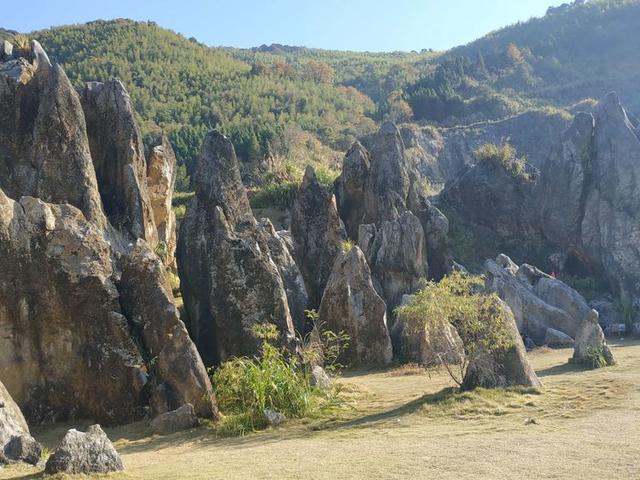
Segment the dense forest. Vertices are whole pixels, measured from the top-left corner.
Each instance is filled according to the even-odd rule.
[[[601,0],[549,9],[548,15],[496,31],[470,44],[441,53],[431,51],[383,53],[340,52],[279,45],[264,46],[252,49],[212,48],[148,22],[135,22],[128,20],[100,21],[33,32],[28,35],[40,41],[54,61],[61,63],[78,90],[87,81],[120,77],[131,93],[146,142],[161,132],[168,133],[182,165],[180,189],[186,188],[186,174],[191,171],[202,138],[207,131],[216,127],[231,137],[242,161],[252,163],[266,162],[295,177],[300,175],[303,162],[334,168],[353,140],[373,132],[380,121],[386,118],[399,122],[417,122],[450,125],[500,119],[532,108],[568,108],[587,97],[596,97],[616,88],[627,105],[638,111],[640,99],[635,93],[640,74],[636,61],[640,43],[636,28],[640,23],[640,0]]]

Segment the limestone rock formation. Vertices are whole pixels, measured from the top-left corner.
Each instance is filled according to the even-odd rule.
[[[0,332],[0,378],[29,421],[64,421],[71,418],[91,418],[106,424],[124,423],[143,418],[152,397],[156,409],[160,397],[170,407],[183,396],[200,407],[210,387],[199,356],[179,319],[169,291],[164,286],[164,272],[146,246],[143,254],[129,247],[107,222],[102,205],[80,100],[59,66],[51,65],[41,47],[34,41],[30,52],[0,63],[0,90],[4,107],[0,116]],[[146,189],[146,165],[139,151],[141,144],[130,105],[109,105],[119,112],[112,124],[101,124],[101,128],[117,131],[100,133],[115,141],[105,146],[105,159],[114,159],[112,148],[122,147],[120,154],[133,162],[124,170],[135,173],[135,181],[120,183],[124,205]],[[180,366],[182,379],[162,371],[170,363]],[[123,278],[119,260],[142,261],[139,265],[129,267]],[[215,413],[212,400],[198,412],[211,418]],[[15,450],[27,450],[27,442],[14,444]],[[128,147],[123,143],[124,131],[131,133]],[[162,386],[163,395],[149,389]],[[102,121],[99,112],[86,112],[95,117]],[[142,324],[146,328],[143,334],[138,331]],[[179,395],[170,389],[181,388]],[[114,173],[114,180],[124,180]]]
[[[574,338],[585,316],[590,310],[582,296],[577,292],[558,280],[542,275],[535,276],[530,273],[536,270],[526,264],[515,270],[515,266],[511,259],[501,254],[495,261],[487,260],[485,264],[486,287],[489,291],[497,293],[499,297],[507,303],[513,312],[518,327],[521,333],[531,337],[536,344],[543,344],[549,327],[560,331]]]
[[[112,225],[121,232],[127,232],[134,239],[143,238],[154,248],[158,238],[147,187],[147,168],[141,134],[137,125],[131,100],[123,84],[118,80],[113,80],[106,83],[92,82],[87,84],[82,95],[82,106],[84,110],[91,153],[97,177],[100,194],[107,215]]]
[[[216,132],[210,132],[204,140],[194,181],[195,195],[182,222],[177,251],[178,265],[189,331],[207,365],[212,365],[233,356],[257,354],[260,343],[251,330],[257,323],[274,323],[279,330],[281,343],[287,345],[293,341],[294,330],[284,283],[270,253],[268,242],[264,241],[264,231],[257,223],[251,211],[245,189],[242,184],[234,149],[229,139]]]
[[[571,361],[575,363],[593,365],[592,355],[598,351],[602,353],[604,360],[608,366],[615,365],[616,361],[606,342],[604,334],[598,323],[598,315],[595,310],[591,310],[580,326],[575,338],[575,343],[574,354]]]
[[[464,390],[478,387],[487,388],[503,388],[511,386],[520,386],[538,388],[541,384],[533,368],[530,364],[514,317],[507,303],[501,302],[500,307],[503,311],[512,340],[512,346],[506,350],[495,352],[488,357],[484,356],[472,359],[468,368],[462,386]]]
[[[544,344],[550,347],[559,347],[557,348],[573,347],[575,343],[573,338],[558,330],[548,328],[545,335]]]
[[[27,417],[34,421],[64,419],[73,416],[96,418],[107,423],[131,421],[140,416],[141,395],[148,378],[143,361],[130,335],[127,320],[121,311],[117,289],[112,280],[113,272],[109,246],[102,235],[77,208],[67,205],[53,205],[31,197],[22,197],[19,202],[9,199],[0,190],[0,329],[8,334],[0,336],[0,377]]]
[[[294,243],[295,258],[304,278],[309,300],[309,309],[318,307],[335,261],[341,250],[341,243],[346,240],[346,233],[342,222],[337,212],[336,199],[321,186],[312,167],[307,167],[302,183],[292,209],[291,232]]]
[[[3,457],[7,461],[22,461],[34,465],[40,461],[40,456],[42,448],[30,435],[28,426],[22,413],[2,383],[0,381],[0,466],[2,465]]]
[[[378,229],[374,225],[362,226],[359,246],[365,254],[373,275],[379,286],[379,293],[386,301],[388,306],[392,309],[400,303],[403,295],[414,293],[427,277],[428,270],[425,237],[420,221],[409,211],[405,211],[395,220],[382,222]]]
[[[150,383],[151,399],[150,403],[152,416],[176,409],[187,403],[191,404],[197,415],[207,418],[218,416],[214,400],[209,394],[212,390],[208,374],[195,346],[191,340],[174,304],[171,289],[167,282],[163,265],[160,260],[149,248],[144,241],[139,240],[136,246],[123,257],[121,279],[118,286],[121,293],[120,300],[123,312],[133,325],[133,333],[140,338],[152,374]]]
[[[600,102],[594,114],[579,114],[544,167],[537,196],[540,206],[540,222],[547,239],[573,253],[593,271],[603,273],[617,294],[630,303],[640,296],[640,224],[639,220],[640,204],[640,141],[639,134],[615,93],[611,93]]]
[[[261,219],[259,223],[264,235],[263,241],[267,244],[272,258],[277,267],[282,279],[286,292],[288,303],[294,326],[297,332],[305,333],[306,317],[305,312],[307,308],[308,301],[308,297],[303,277],[292,255],[292,251],[289,246],[283,235],[276,231],[271,222],[267,219]]]
[[[350,239],[357,240],[359,227],[363,222],[365,215],[365,184],[370,172],[370,156],[366,149],[357,141],[347,153],[343,162],[341,175],[337,178],[335,186],[338,211],[344,223],[347,234]]]
[[[62,473],[67,474],[101,474],[122,471],[124,467],[121,459],[107,436],[99,425],[91,425],[85,433],[72,429],[68,431],[54,452],[46,462],[45,472],[50,475]]]
[[[168,434],[196,427],[199,425],[199,420],[195,413],[193,405],[187,403],[174,410],[160,414],[151,421],[150,425],[152,432],[160,434]]]
[[[329,330],[336,332],[343,331],[349,335],[349,346],[338,361],[347,365],[369,367],[389,364],[392,358],[392,347],[386,320],[386,305],[376,292],[372,284],[370,271],[365,257],[359,247],[355,246],[347,253],[342,253],[336,260],[319,308],[319,321]]]
[[[18,57],[0,61],[0,103],[2,107],[0,114],[0,188],[11,198],[17,199],[24,195],[33,196],[52,203],[68,203],[82,210],[87,219],[103,229],[106,224],[99,195],[88,143],[84,116],[79,98],[61,67],[57,64],[52,65],[39,44],[33,40],[29,58]]]
[[[175,270],[175,252],[177,240],[176,223],[175,215],[172,209],[172,203],[176,177],[176,158],[170,143],[166,137],[162,136],[151,148],[147,161],[147,179],[148,191],[154,220],[157,230],[158,242],[166,248],[164,262]]]

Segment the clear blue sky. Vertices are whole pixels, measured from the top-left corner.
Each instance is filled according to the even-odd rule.
[[[97,19],[129,18],[137,20],[149,20],[213,46],[249,47],[275,43],[333,49],[367,51],[419,50],[426,47],[441,50],[469,42],[497,28],[544,14],[548,6],[564,3],[556,0],[299,0],[212,0],[208,1],[172,0],[109,0],[103,1],[81,0],[30,0],[11,2],[1,9],[0,27],[26,32],[57,25],[86,22]]]

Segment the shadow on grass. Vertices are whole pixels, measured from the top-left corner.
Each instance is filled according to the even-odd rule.
[[[542,378],[551,376],[560,375],[565,375],[572,374],[583,373],[590,370],[589,368],[583,365],[571,363],[568,362],[564,364],[557,365],[536,371],[537,376]]]

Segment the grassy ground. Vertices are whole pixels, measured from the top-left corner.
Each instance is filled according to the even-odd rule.
[[[348,373],[342,380],[348,405],[330,417],[291,424],[283,428],[239,438],[220,438],[205,427],[164,437],[150,436],[143,424],[107,430],[124,460],[128,473],[107,477],[115,479],[226,479],[415,478],[460,479],[490,478],[529,479],[534,478],[627,479],[640,477],[640,342],[613,345],[619,366],[593,371],[581,370],[566,364],[571,350],[541,351],[531,354],[531,359],[544,385],[543,391],[483,391],[452,395],[446,375],[437,371],[426,374],[411,368],[372,373]],[[39,470],[13,467],[0,472],[0,479],[39,478]],[[64,435],[64,427],[34,432],[50,449]]]

